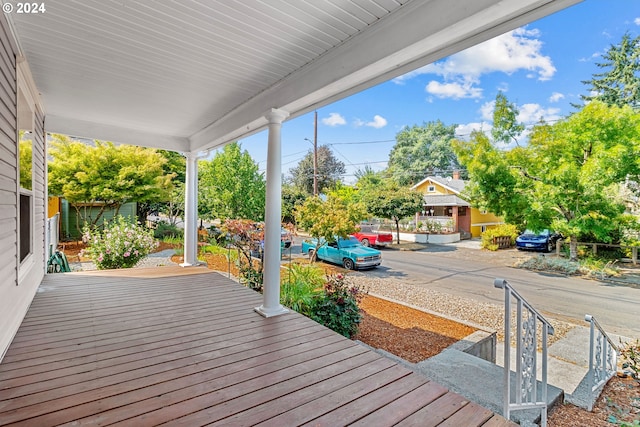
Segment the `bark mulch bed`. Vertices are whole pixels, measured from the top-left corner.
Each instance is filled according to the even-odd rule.
[[[385,350],[410,362],[415,363],[436,355],[452,344],[476,331],[472,327],[418,310],[371,296],[365,296],[360,305],[364,313],[358,332],[354,338],[363,342],[372,347]]]

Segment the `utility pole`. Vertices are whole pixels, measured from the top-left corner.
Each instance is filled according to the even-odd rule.
[[[317,122],[318,114],[316,110],[314,113],[314,139],[313,143],[314,151],[313,167],[314,171],[313,182],[313,186],[314,196],[318,196],[318,176],[317,145]]]

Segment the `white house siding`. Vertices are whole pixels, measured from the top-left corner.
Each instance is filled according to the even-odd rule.
[[[33,167],[32,244],[32,252],[22,264],[18,266],[18,152],[17,129],[17,92],[16,47],[4,16],[0,16],[0,206],[0,361],[6,351],[25,314],[44,275],[44,243],[46,180],[43,116],[34,105],[30,107],[35,111],[33,141]],[[31,94],[32,99],[36,99],[37,95]]]

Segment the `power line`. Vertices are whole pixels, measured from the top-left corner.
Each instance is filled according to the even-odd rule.
[[[333,146],[336,145],[352,145],[373,144],[386,143],[393,142],[397,142],[395,141],[397,140],[394,139],[390,140],[383,140],[367,141],[345,142],[321,142],[325,145]]]

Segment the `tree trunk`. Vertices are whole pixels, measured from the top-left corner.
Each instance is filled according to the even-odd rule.
[[[577,246],[577,236],[573,235],[571,236],[570,237],[570,255],[569,260],[572,261],[578,261]]]
[[[400,244],[399,229],[399,219],[396,218],[395,220],[396,228],[397,244]]]

